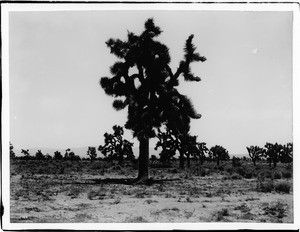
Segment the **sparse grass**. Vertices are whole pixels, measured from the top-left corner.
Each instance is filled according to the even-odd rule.
[[[126,223],[147,223],[148,221],[141,216],[137,216],[137,217],[130,218],[125,220]]]
[[[144,201],[148,204],[154,203],[158,203],[158,201],[156,200],[148,199]]]

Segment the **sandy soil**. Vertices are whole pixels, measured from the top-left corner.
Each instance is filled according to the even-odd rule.
[[[66,223],[78,222],[95,223],[117,223],[124,222],[129,223],[150,222],[242,222],[255,223],[259,222],[278,223],[293,223],[293,190],[288,193],[283,193],[274,191],[262,192],[258,190],[258,177],[238,179],[226,172],[215,171],[203,176],[194,174],[190,171],[182,171],[175,169],[163,169],[157,168],[151,170],[151,175],[157,182],[150,185],[132,185],[116,183],[112,181],[100,181],[109,178],[134,178],[137,170],[129,169],[110,170],[105,173],[95,170],[91,173],[86,173],[84,169],[62,174],[37,174],[33,172],[21,172],[22,168],[18,165],[13,166],[11,176],[11,223]],[[271,179],[274,185],[283,182],[292,186],[292,178]]]

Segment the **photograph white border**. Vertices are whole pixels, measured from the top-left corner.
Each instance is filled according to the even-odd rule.
[[[216,230],[249,229],[300,229],[299,204],[299,185],[294,184],[299,182],[299,171],[296,166],[299,165],[299,143],[295,143],[299,140],[299,121],[300,117],[298,100],[300,96],[299,87],[299,78],[300,74],[299,69],[299,43],[300,39],[299,34],[299,4],[295,3],[248,3],[244,4],[232,3],[189,3],[185,4],[181,3],[156,3],[152,4],[146,3],[133,4],[119,3],[101,3],[97,4],[93,3],[80,4],[74,3],[9,3],[1,5],[2,66],[2,91],[3,95],[2,100],[2,197],[4,208],[4,214],[2,219],[3,229],[8,230],[33,229],[58,229],[111,230],[168,230],[172,229],[193,230]],[[9,181],[10,177],[9,162],[9,60],[9,31],[8,20],[9,12],[16,11],[88,11],[90,10],[94,11],[137,10],[188,10],[211,11],[293,11],[293,119],[294,167],[293,187],[294,205],[294,223],[289,224],[269,223],[166,223],[10,223],[10,204],[9,193],[10,185]]]

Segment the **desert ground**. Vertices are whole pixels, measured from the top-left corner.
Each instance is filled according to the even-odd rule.
[[[181,170],[177,161],[166,167],[158,163],[152,164],[150,170],[151,179],[148,184],[130,184],[130,180],[137,176],[137,164],[127,163],[122,167],[115,163],[98,160],[92,162],[88,160],[74,161],[42,160],[11,160],[10,171],[10,217],[11,223],[148,223],[203,222],[293,223],[293,169],[292,164],[278,164],[276,168],[270,168],[267,163],[258,163],[256,167],[249,161],[244,161],[237,165],[233,165],[231,161],[222,162],[219,166],[212,162],[206,162],[202,165],[194,161],[189,169]]]

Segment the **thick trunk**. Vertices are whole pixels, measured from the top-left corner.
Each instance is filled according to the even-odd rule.
[[[190,168],[190,155],[188,153],[187,158],[187,167]]]
[[[138,141],[140,141],[139,152],[139,171],[137,179],[139,181],[149,180],[149,138],[143,138]]]
[[[180,154],[180,158],[179,156],[180,164],[180,168],[183,169],[184,169],[184,155],[181,151]]]

